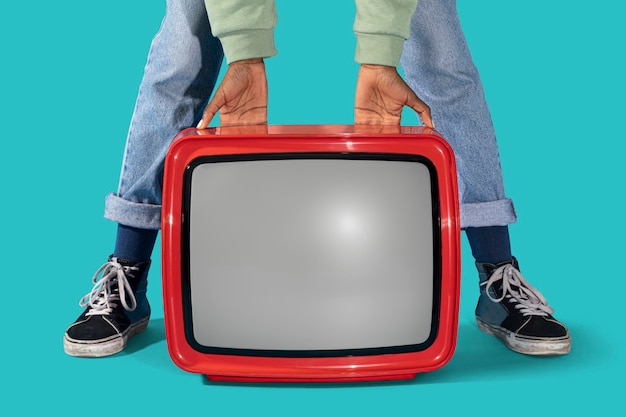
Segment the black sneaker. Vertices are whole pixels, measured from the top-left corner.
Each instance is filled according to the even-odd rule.
[[[142,331],[147,327],[150,316],[150,307],[146,296],[147,284],[147,274],[151,262],[143,262],[135,264],[121,259],[110,257],[108,261],[97,270],[92,280],[94,284],[93,289],[80,300],[80,306],[87,308],[72,325],[68,328],[64,336],[64,349],[66,353],[73,356],[90,357],[100,357],[114,354],[124,349],[128,339]]]
[[[520,272],[517,261],[514,257],[511,261],[495,264],[477,263],[480,279],[480,296],[476,310],[476,320],[481,331],[495,336],[503,341],[511,350],[528,355],[562,355],[570,352],[571,342],[570,334],[564,325],[552,317],[553,310],[539,291],[532,287],[523,277]]]

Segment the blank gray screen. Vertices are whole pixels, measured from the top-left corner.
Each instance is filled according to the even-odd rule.
[[[200,345],[222,348],[273,350],[334,350],[374,348],[420,344],[430,337],[433,306],[433,221],[430,172],[423,163],[403,161],[333,159],[286,159],[201,163],[192,170],[189,206],[189,278],[193,336]]]

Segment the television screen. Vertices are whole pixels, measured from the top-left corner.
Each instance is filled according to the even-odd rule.
[[[441,362],[441,339],[450,344],[450,329],[457,331],[449,312],[459,306],[441,304],[451,290],[458,292],[458,275],[458,260],[447,259],[451,246],[458,245],[456,203],[449,201],[455,178],[441,178],[443,170],[424,152],[406,151],[408,135],[397,135],[404,151],[394,151],[394,141],[386,135],[358,135],[341,127],[309,127],[283,127],[277,133],[229,135],[214,131],[207,137],[194,130],[183,134],[185,140],[175,142],[166,171],[164,194],[164,291],[169,345],[185,346],[172,354],[175,359],[190,353],[195,363],[188,370],[225,377],[239,378],[320,379],[318,366],[301,366],[308,361],[335,369],[336,375],[322,371],[324,379],[350,379],[348,358],[355,358],[353,364],[405,360],[407,364],[438,351],[434,362]],[[454,223],[442,233],[442,179],[444,186],[445,224]],[[376,379],[373,374],[354,372],[354,378]],[[231,364],[243,361],[249,365],[241,370]],[[168,318],[168,310],[176,310],[174,324]],[[339,360],[347,369],[336,369]],[[397,370],[385,372],[390,378]],[[418,372],[413,362],[411,372]]]

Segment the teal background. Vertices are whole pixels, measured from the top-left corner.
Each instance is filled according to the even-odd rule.
[[[149,44],[162,19],[165,2],[153,0],[90,2],[68,0],[53,2],[7,2],[0,6],[0,122],[0,184],[2,324],[0,405],[16,415],[39,415],[51,411],[67,414],[240,415],[408,415],[485,413],[491,415],[605,414],[620,409],[625,365],[622,299],[625,293],[623,175],[625,92],[624,74],[625,6],[616,0],[528,0],[523,2],[459,1],[459,11],[476,63],[480,69],[499,138],[508,195],[514,199],[520,220],[511,229],[514,249],[526,277],[541,290],[573,333],[573,351],[568,357],[528,358],[511,352],[476,329],[473,317],[477,279],[467,245],[463,244],[463,279],[458,347],[448,366],[405,383],[311,386],[206,384],[202,377],[179,370],[169,359],[165,342],[160,285],[160,247],[156,248],[149,292],[155,313],[148,330],[131,341],[126,352],[98,360],[71,358],[62,353],[62,334],[79,313],[78,299],[90,289],[90,277],[112,250],[115,226],[102,218],[104,195],[116,188],[126,133]],[[278,56],[269,60],[270,123],[351,123],[356,66],[353,60],[353,2],[332,0],[301,2],[279,0]],[[417,119],[406,111],[404,124],[413,124]]]

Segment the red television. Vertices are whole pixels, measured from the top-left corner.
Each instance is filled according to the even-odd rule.
[[[176,137],[165,159],[163,193],[162,258],[164,313],[168,351],[175,364],[187,372],[202,374],[215,381],[292,382],[371,381],[409,379],[420,373],[439,369],[451,359],[456,345],[460,281],[459,213],[454,152],[437,131],[422,127],[374,127],[343,125],[273,125],[236,128],[185,129]]]

